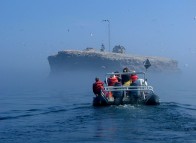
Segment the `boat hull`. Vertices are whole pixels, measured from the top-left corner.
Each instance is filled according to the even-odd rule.
[[[159,97],[155,94],[153,92],[151,93],[146,93],[144,98],[144,96],[142,96],[138,98],[131,97],[129,96],[124,96],[123,98],[119,97],[121,98],[105,98],[107,97],[103,94],[93,98],[93,106],[102,106],[117,105],[132,104],[132,105],[136,104],[147,105],[158,105],[160,104]]]

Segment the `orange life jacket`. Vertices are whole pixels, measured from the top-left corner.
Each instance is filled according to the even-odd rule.
[[[101,89],[105,88],[104,87],[104,83],[102,81],[98,81],[94,83],[93,86],[93,90],[94,94],[100,94]]]
[[[116,76],[108,78],[108,86],[114,86],[115,83],[119,81],[118,80]]]

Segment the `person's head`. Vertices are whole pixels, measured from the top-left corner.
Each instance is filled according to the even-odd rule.
[[[115,76],[115,72],[112,72],[110,76],[110,78],[114,78]]]
[[[96,82],[100,80],[99,79],[97,76],[95,79]]]
[[[135,72],[137,71],[133,70],[131,72],[133,75],[137,73]]]
[[[136,71],[132,70],[134,71],[131,71],[131,76],[132,76],[136,75]]]
[[[115,76],[119,77],[120,76],[118,71],[113,72],[115,73]]]
[[[123,72],[129,72],[129,70],[126,66],[123,70]]]

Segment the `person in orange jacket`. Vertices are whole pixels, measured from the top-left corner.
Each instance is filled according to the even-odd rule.
[[[97,76],[95,79],[95,83],[93,83],[93,92],[96,96],[101,95],[101,90],[104,89],[104,84]]]
[[[108,79],[108,86],[114,86],[115,83],[118,82],[118,78],[114,75],[111,75]]]

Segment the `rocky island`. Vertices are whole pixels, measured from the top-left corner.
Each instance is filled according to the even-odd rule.
[[[148,71],[162,72],[163,71],[179,71],[178,64],[179,63],[175,60],[171,59],[162,57],[146,56],[140,56],[128,54],[111,52],[103,52],[90,49],[86,50],[82,50],[84,51],[76,50],[71,50],[59,51],[58,54],[49,56],[48,59],[51,71],[51,73],[56,73],[68,71],[78,70],[99,71],[111,72],[114,71],[122,71],[123,67],[127,67],[132,70],[141,71],[145,71],[145,69],[143,63],[147,58],[151,62],[151,66]]]

